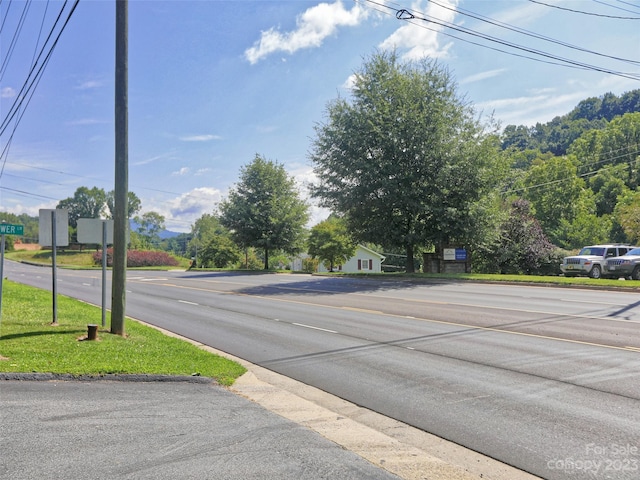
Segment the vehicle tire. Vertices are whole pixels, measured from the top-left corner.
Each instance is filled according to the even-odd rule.
[[[596,279],[600,279],[602,275],[602,271],[600,265],[595,264],[597,265],[594,265],[589,273],[589,277]]]
[[[640,280],[640,265],[637,265],[632,272],[631,277],[632,280]]]

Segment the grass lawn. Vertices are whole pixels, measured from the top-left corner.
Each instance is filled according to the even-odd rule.
[[[0,321],[0,372],[14,372],[63,373],[76,375],[125,374],[198,375],[214,378],[221,385],[231,385],[235,379],[246,371],[242,366],[230,360],[207,352],[187,342],[165,335],[157,330],[127,319],[125,326],[126,336],[113,335],[106,329],[101,328],[101,309],[73,299],[59,295],[57,301],[58,325],[52,325],[52,298],[50,292],[4,280],[3,287],[2,317]],[[86,340],[88,323],[99,325],[98,338],[93,341]]]

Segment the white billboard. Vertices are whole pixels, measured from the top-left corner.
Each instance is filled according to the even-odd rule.
[[[53,246],[52,237],[52,212],[55,217],[56,239],[56,246],[69,246],[69,236],[68,227],[69,223],[68,218],[68,209],[39,209],[39,244],[42,246]]]

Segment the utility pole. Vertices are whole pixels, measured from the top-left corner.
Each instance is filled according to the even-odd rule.
[[[114,210],[113,214],[114,224],[112,277],[111,334],[125,335],[126,277],[127,256],[128,202],[128,0],[116,0],[115,98],[115,173]]]

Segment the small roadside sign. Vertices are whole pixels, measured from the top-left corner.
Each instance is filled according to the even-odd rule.
[[[24,225],[16,224],[12,224],[0,223],[0,235],[15,235],[20,236],[24,235]]]
[[[0,322],[2,315],[2,298],[3,284],[2,280],[4,275],[3,272],[4,261],[5,245],[5,235],[24,235],[24,225],[14,224],[0,223]]]

